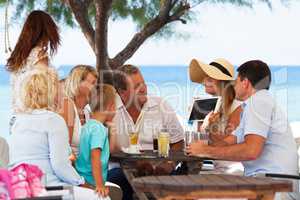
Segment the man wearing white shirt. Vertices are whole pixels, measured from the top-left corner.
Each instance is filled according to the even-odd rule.
[[[191,155],[200,155],[218,159],[237,161],[242,161],[245,171],[245,176],[259,176],[266,173],[275,173],[293,175],[298,175],[298,161],[297,148],[286,116],[279,107],[268,91],[271,81],[271,73],[268,65],[261,61],[257,60],[253,60],[245,63],[238,68],[239,73],[235,84],[236,98],[244,102],[242,106],[243,108],[240,125],[233,134],[227,137],[220,143],[214,146],[204,144],[201,141],[190,145],[186,151]],[[298,187],[296,181],[294,186]],[[289,199],[287,197],[283,199]]]
[[[164,100],[158,97],[151,97],[147,96],[147,87],[143,77],[139,69],[132,65],[123,65],[114,76],[114,85],[120,97],[119,101],[117,104],[117,109],[114,121],[116,126],[120,147],[128,147],[128,135],[130,131],[129,129],[135,129],[138,133],[138,143],[142,150],[153,150],[153,132],[158,130],[161,128],[166,128],[170,135],[170,148],[173,150],[183,150],[183,129],[180,124],[174,111]],[[124,194],[130,193],[123,187],[125,182],[119,182],[122,178],[123,175],[119,167],[110,165],[111,170],[108,173],[108,180],[121,186]],[[122,199],[129,199],[133,197],[126,196]]]

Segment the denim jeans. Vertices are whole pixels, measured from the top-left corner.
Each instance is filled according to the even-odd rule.
[[[107,181],[114,183],[120,186],[122,190],[123,194],[123,196],[122,200],[132,200],[133,198],[133,190],[131,186],[123,172],[121,168],[114,168],[108,171]]]

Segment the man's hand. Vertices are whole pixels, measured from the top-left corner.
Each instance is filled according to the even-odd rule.
[[[95,192],[100,196],[103,197],[107,197],[109,192],[109,188],[105,186],[101,185],[102,186],[98,186],[95,188]]]
[[[191,156],[195,156],[199,155],[203,156],[207,156],[207,149],[208,145],[206,141],[202,140],[198,140],[198,141],[193,143],[186,147],[186,153]]]

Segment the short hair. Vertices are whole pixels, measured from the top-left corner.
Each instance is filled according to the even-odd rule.
[[[258,60],[251,60],[241,65],[237,70],[239,74],[238,75],[242,80],[245,78],[247,78],[255,89],[257,90],[266,89],[268,90],[270,88],[271,80],[271,73],[270,69],[268,65],[262,61]]]
[[[114,87],[112,85],[106,84],[99,84],[101,85],[96,85],[96,87],[91,92],[89,104],[92,112],[102,112],[106,110],[109,103],[114,102],[115,102],[116,95],[116,91]]]
[[[140,73],[140,71],[138,67],[133,65],[128,64],[120,67],[116,70],[115,70],[113,78],[114,86],[118,92],[122,90],[126,90],[127,88],[127,76],[129,76],[135,74]]]
[[[36,109],[42,109],[55,110],[55,98],[57,94],[58,84],[58,76],[55,70],[51,68],[42,68],[34,70],[28,74],[22,83],[21,90],[21,100],[24,107],[24,112]]]
[[[81,82],[85,80],[88,75],[90,73],[97,78],[98,76],[98,74],[95,68],[91,66],[87,65],[77,65],[70,71],[69,75],[66,79],[65,84],[65,92],[66,96],[72,99],[77,95]]]

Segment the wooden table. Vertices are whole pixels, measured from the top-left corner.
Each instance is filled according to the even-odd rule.
[[[292,192],[292,181],[275,180],[270,178],[257,178],[241,176],[225,175],[186,175],[184,176],[153,176],[137,178],[132,181],[132,183],[135,189],[140,192],[150,192],[154,194],[157,199],[166,200],[176,199],[177,200],[185,199],[212,198],[243,198],[259,200],[271,200],[274,198],[275,192]]]
[[[201,170],[202,162],[205,158],[196,157],[190,156],[186,156],[183,151],[175,152],[170,151],[169,157],[166,158],[162,157],[158,157],[158,154],[153,152],[154,151],[145,151],[140,154],[128,154],[123,152],[115,153],[111,155],[111,161],[119,162],[126,177],[139,199],[144,200],[148,199],[144,193],[136,190],[134,186],[132,184],[132,180],[138,177],[136,168],[135,163],[136,165],[136,161],[147,161],[151,162],[160,163],[167,161],[172,161],[177,162],[182,161],[187,163],[188,171],[191,174],[197,174]]]
[[[122,152],[115,153],[111,155],[111,161],[125,162],[123,161],[129,162],[141,160],[148,161],[185,161],[189,162],[194,161],[201,161],[205,159],[211,159],[209,158],[205,158],[193,156],[189,156],[185,155],[183,151],[179,151],[173,152],[175,151],[170,151],[169,156],[165,158],[166,157],[158,157],[158,153],[157,152],[149,151],[144,151],[139,154],[129,154]]]

